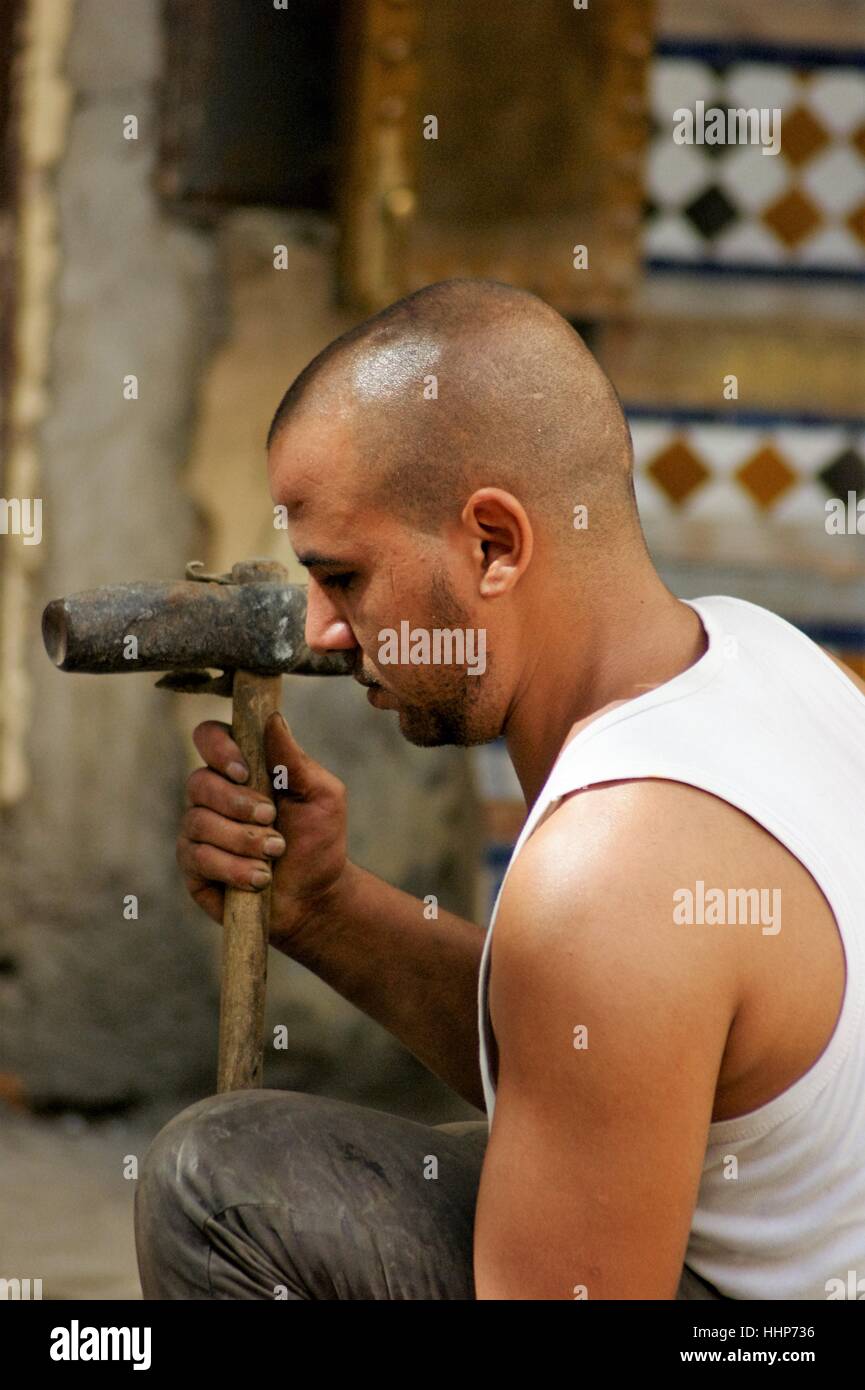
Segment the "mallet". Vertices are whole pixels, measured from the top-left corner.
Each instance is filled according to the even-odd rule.
[[[232,731],[250,771],[248,786],[268,796],[273,791],[264,756],[263,731],[268,716],[280,707],[282,674],[345,675],[355,669],[352,653],[316,654],[305,644],[306,590],[289,582],[283,565],[262,559],[236,564],[229,575],[204,575],[198,561],[188,564],[186,580],[168,583],[137,583],[94,589],[50,602],[43,612],[42,629],[46,650],[60,670],[85,673],[168,672],[156,685],[176,691],[220,694],[233,697]],[[228,887],[225,892],[217,1091],[261,1087],[267,955],[269,937],[270,889],[257,894]]]

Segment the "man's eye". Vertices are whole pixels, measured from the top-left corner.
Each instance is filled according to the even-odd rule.
[[[323,587],[344,590],[348,588],[355,576],[350,572],[346,573],[326,576],[321,581]]]

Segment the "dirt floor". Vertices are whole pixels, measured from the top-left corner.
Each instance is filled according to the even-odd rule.
[[[0,1108],[0,1278],[42,1279],[42,1299],[118,1300],[142,1298],[135,1256],[133,1225],[134,1179],[123,1176],[133,1168],[130,1158],[141,1159],[152,1137],[170,1117],[170,1112],[137,1116],[134,1123],[119,1118],[94,1122],[72,1115],[41,1119],[5,1106]]]
[[[151,1140],[170,1118],[197,1098],[192,1096],[138,1112],[131,1117],[92,1120],[73,1113],[44,1118],[0,1101],[0,1279],[41,1279],[43,1300],[118,1300],[142,1298],[134,1247],[133,1208],[135,1185],[133,1158],[140,1162]],[[478,1113],[448,1092],[418,1065],[404,1093],[366,1094],[364,1103],[431,1123],[478,1117]]]

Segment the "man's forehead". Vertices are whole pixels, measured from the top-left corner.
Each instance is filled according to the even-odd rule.
[[[278,432],[268,452],[267,461],[270,488],[274,501],[286,507],[289,518],[310,506],[326,502],[351,505],[347,500],[359,487],[359,461],[347,430],[338,422],[306,415],[302,420],[289,422]]]
[[[371,508],[361,465],[344,431],[330,422],[305,422],[302,428],[292,420],[275,438],[267,458],[273,501],[285,509],[289,541],[300,562],[307,566],[361,562],[366,554],[384,542],[384,532],[388,531],[388,544],[393,542],[388,514]]]
[[[288,539],[299,563],[308,568],[322,568],[361,563],[366,553],[370,529],[368,525],[359,524],[356,510],[323,504],[319,506],[299,500],[288,512]]]
[[[268,451],[267,460],[271,477],[276,472],[289,473],[310,464],[320,467],[323,458],[334,467],[342,461],[352,461],[356,452],[348,422],[330,412],[303,407],[279,428]]]

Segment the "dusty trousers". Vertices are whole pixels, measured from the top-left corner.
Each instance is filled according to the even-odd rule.
[[[413,1300],[471,1300],[475,1297],[472,1257],[474,1210],[488,1132],[485,1120],[431,1126],[345,1102],[297,1092],[260,1089],[213,1096],[185,1108],[160,1131],[143,1157],[135,1200],[135,1236],[144,1299]],[[718,1299],[720,1295],[685,1268],[677,1299]]]

